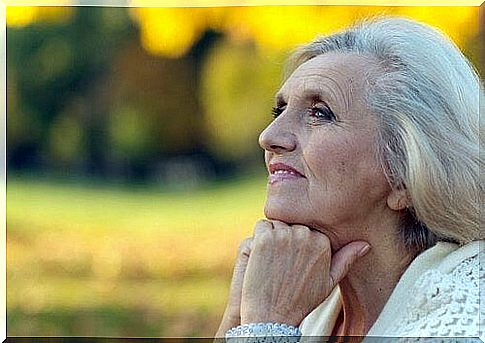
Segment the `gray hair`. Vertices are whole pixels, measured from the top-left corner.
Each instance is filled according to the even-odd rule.
[[[484,188],[479,179],[480,158],[479,148],[483,141],[479,136],[479,102],[485,99],[484,91],[477,72],[453,42],[438,30],[410,19],[399,17],[378,17],[364,20],[341,32],[318,38],[314,41],[297,49],[289,59],[287,76],[303,63],[318,55],[330,52],[353,53],[374,57],[381,72],[372,80],[367,80],[366,98],[369,109],[376,115],[379,124],[378,147],[377,155],[391,187],[406,187],[413,204],[406,212],[400,234],[406,246],[415,251],[422,251],[440,240],[462,244],[485,237],[479,227],[479,196]]]

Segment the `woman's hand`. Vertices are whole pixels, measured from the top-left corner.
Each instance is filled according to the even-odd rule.
[[[247,238],[241,242],[238,251],[236,262],[234,269],[229,293],[228,302],[219,328],[215,337],[223,337],[226,331],[241,324],[240,312],[242,291],[244,277],[251,249],[252,238]]]
[[[370,247],[368,243],[361,241],[351,242],[332,255],[330,242],[327,236],[322,233],[301,225],[294,225],[290,226],[280,221],[261,220],[256,224],[249,258],[245,270],[240,307],[241,319],[240,324],[266,322],[286,323],[298,327],[302,320],[328,296],[336,285],[345,277],[354,262],[360,257],[366,254]],[[238,278],[238,291],[240,286]]]

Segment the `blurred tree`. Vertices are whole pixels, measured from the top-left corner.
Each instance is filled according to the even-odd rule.
[[[208,156],[205,139],[203,135],[203,110],[199,104],[198,60],[203,56],[193,51],[184,57],[176,59],[159,57],[148,53],[134,42],[122,51],[113,61],[112,72],[106,81],[106,92],[111,109],[107,124],[109,136],[109,163],[112,172],[122,177],[133,177],[159,180],[167,166],[168,160],[183,155],[193,159],[198,156],[217,168],[217,162]]]
[[[261,153],[258,143],[258,137],[260,130],[270,122],[274,94],[278,87],[282,78],[282,62],[284,58],[284,53],[277,57],[265,58],[258,54],[253,44],[247,43],[231,43],[228,39],[218,43],[210,52],[202,68],[201,100],[204,107],[204,127],[211,151],[222,159],[228,160],[245,161],[252,159],[257,151]]]
[[[113,8],[91,7],[68,8],[42,7],[9,7],[7,11],[8,127],[8,151],[7,160],[10,169],[44,169],[67,175],[86,175],[106,178],[170,180],[175,170],[190,169],[210,175],[230,166],[248,166],[261,163],[261,150],[257,143],[258,134],[271,118],[270,112],[273,96],[282,78],[283,60],[290,49],[317,36],[340,29],[356,19],[379,13],[407,15],[439,27],[452,37],[476,64],[478,59],[477,8],[466,7],[436,7],[300,6],[267,6],[263,7],[176,8]]]
[[[14,26],[7,28],[7,68],[10,82],[15,82],[7,90],[8,96],[14,105],[8,107],[8,127],[20,118],[27,116],[29,120],[22,125],[23,129],[9,132],[7,137],[9,141],[7,158],[10,168],[33,167],[24,164],[25,160],[35,161],[34,167],[46,167],[51,163],[64,162],[68,168],[77,160],[82,159],[84,172],[95,174],[102,173],[104,160],[106,105],[103,100],[103,95],[98,93],[101,82],[110,72],[111,59],[126,42],[136,39],[136,31],[124,8],[85,8],[74,10],[70,20],[57,23],[42,20],[21,28]],[[29,135],[29,126],[35,127],[36,137],[34,145]],[[78,132],[77,139],[72,139],[72,132]],[[64,144],[70,148],[57,146]],[[9,13],[12,18],[12,11],[9,7]],[[66,115],[69,119],[59,118]],[[69,143],[65,140],[71,136]]]

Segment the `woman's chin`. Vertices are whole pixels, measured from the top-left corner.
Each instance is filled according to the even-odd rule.
[[[267,219],[274,220],[278,220],[289,224],[294,223],[301,223],[305,222],[305,218],[302,214],[298,212],[295,206],[291,206],[279,203],[275,203],[267,202],[264,208],[264,213]]]

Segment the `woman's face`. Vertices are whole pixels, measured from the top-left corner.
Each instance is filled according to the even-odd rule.
[[[378,71],[374,62],[369,58],[352,54],[328,53],[314,58],[299,66],[288,79],[277,94],[275,111],[278,117],[260,134],[260,144],[265,150],[265,161],[269,172],[267,201],[265,207],[265,214],[270,219],[275,219],[294,224],[302,224],[328,232],[334,232],[335,228],[361,228],[367,224],[369,217],[382,215],[386,208],[386,201],[390,188],[376,157],[375,148],[377,129],[375,119],[369,112],[363,97],[367,76]]]

